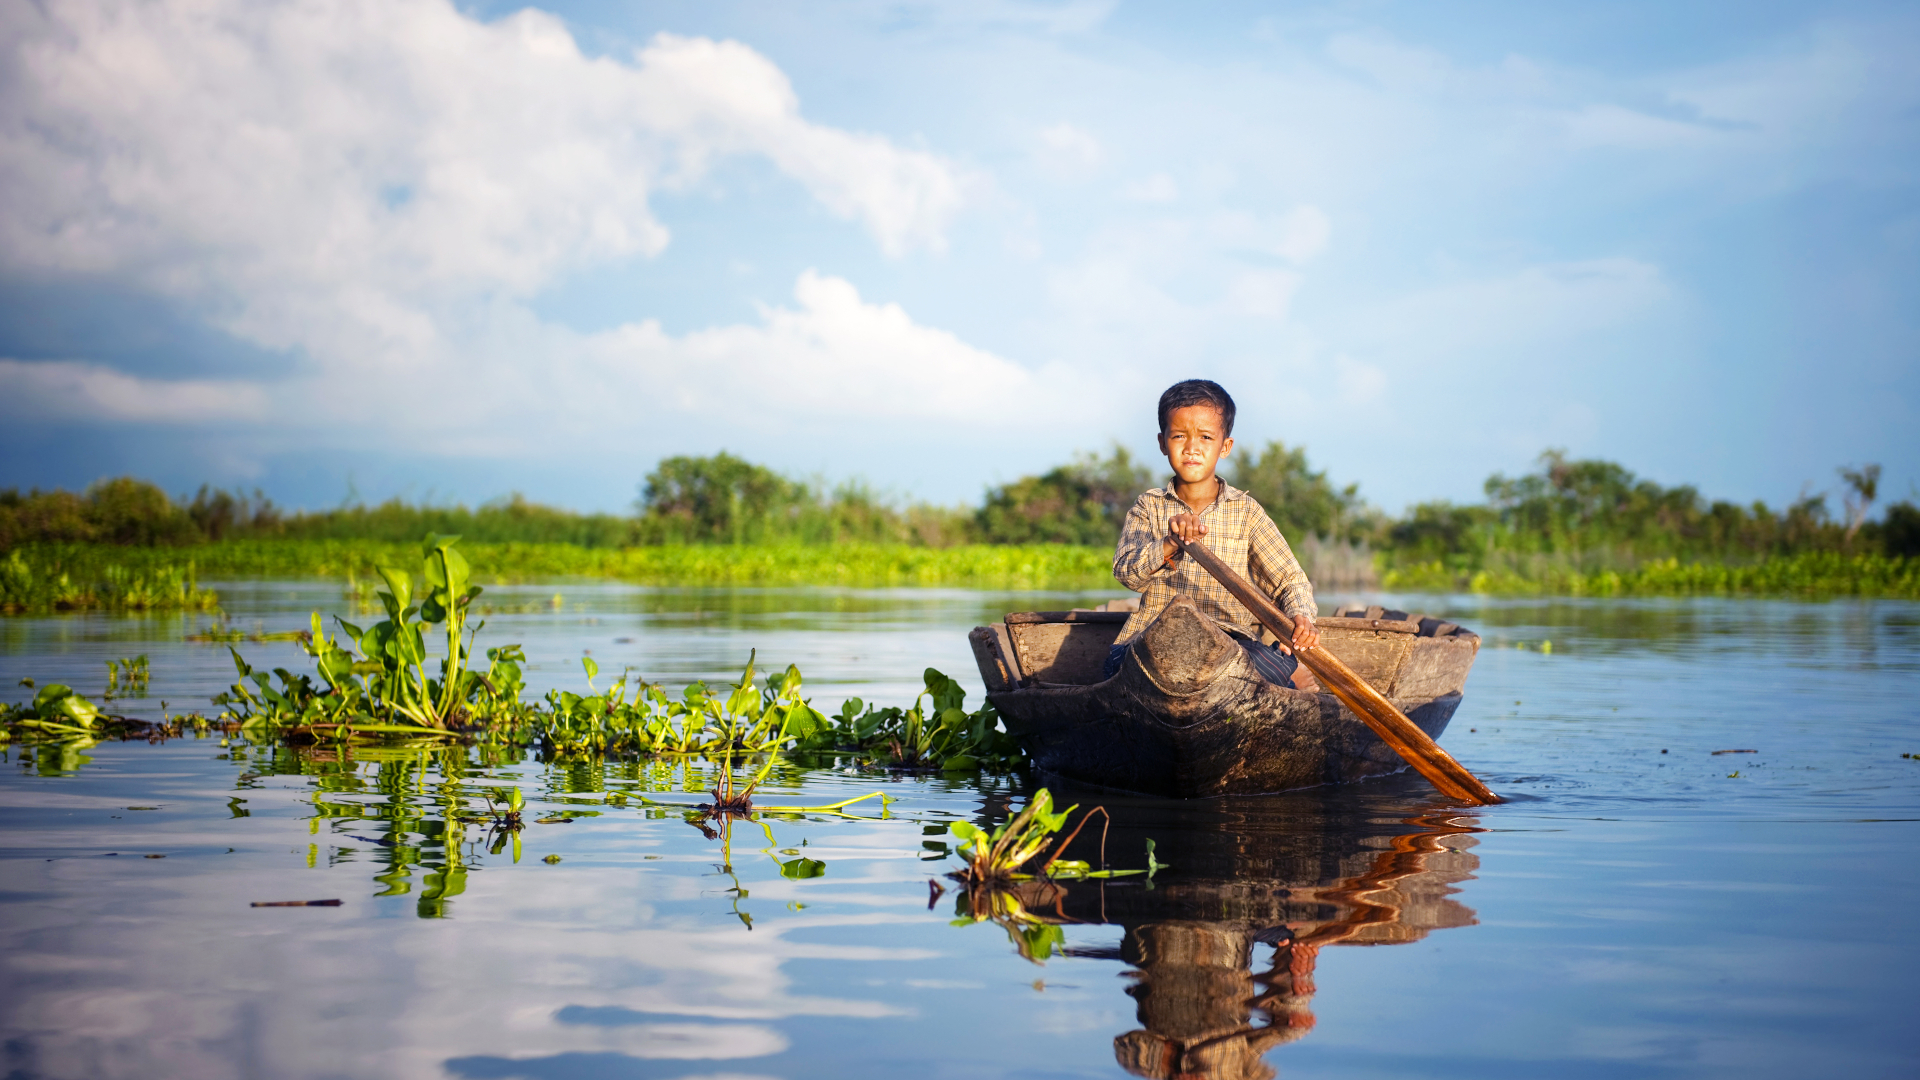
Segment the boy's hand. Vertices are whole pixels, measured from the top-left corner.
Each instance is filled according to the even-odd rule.
[[[1170,562],[1179,549],[1172,538],[1176,536],[1185,541],[1194,541],[1204,538],[1208,531],[1207,527],[1197,514],[1183,513],[1173,517],[1169,522],[1169,537],[1165,544],[1163,562]]]
[[[1203,539],[1209,530],[1200,517],[1190,513],[1183,513],[1173,517],[1169,523],[1169,532],[1187,541]]]
[[[1293,636],[1293,649],[1304,650],[1318,647],[1320,639],[1316,626],[1311,618],[1301,616],[1294,619]],[[1282,643],[1279,648],[1284,652],[1291,654],[1292,650]]]

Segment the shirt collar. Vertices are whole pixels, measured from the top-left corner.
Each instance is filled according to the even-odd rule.
[[[1220,478],[1220,491],[1212,505],[1217,505],[1244,498],[1247,494],[1244,490],[1236,488]],[[1163,497],[1177,502],[1181,501],[1172,489],[1174,485],[1172,477],[1165,486],[1151,490],[1149,494]]]

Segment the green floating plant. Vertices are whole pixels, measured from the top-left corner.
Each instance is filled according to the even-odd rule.
[[[624,672],[603,685],[596,660],[584,656],[585,694],[556,688],[537,701],[527,699],[525,652],[518,643],[481,648],[475,643],[485,620],[469,619],[483,590],[452,535],[428,534],[419,545],[419,575],[390,565],[377,568],[385,587],[374,595],[386,617],[365,627],[337,617],[333,633],[316,611],[308,629],[294,634],[253,635],[255,640],[292,639],[315,661],[312,671],[254,668],[234,645],[241,635],[221,627],[195,638],[227,643],[238,678],[214,700],[217,716],[190,718],[198,731],[211,725],[255,743],[354,744],[362,754],[372,746],[442,746],[462,742],[536,749],[547,760],[625,755],[688,755],[728,762],[714,805],[737,813],[772,766],[771,754],[785,750],[851,754],[888,766],[958,772],[1017,765],[1023,754],[990,704],[969,712],[963,686],[932,667],[925,670],[925,687],[908,708],[879,708],[849,698],[832,718],[812,706],[796,666],[761,677],[751,655],[738,681],[716,687],[696,681],[677,694]],[[20,727],[21,720],[70,725],[67,735],[99,734],[91,720],[42,716],[45,693],[35,706],[0,707],[0,732],[46,739],[49,733]],[[108,696],[144,694],[150,669],[144,656],[109,662]],[[761,755],[743,790],[734,788],[733,760]],[[177,735],[188,717],[144,726],[139,734]],[[121,727],[146,723],[113,717]],[[442,655],[429,657],[430,640]]]
[[[1149,874],[1165,866],[1153,861],[1153,843],[1148,841],[1149,870],[1094,869],[1087,861],[1062,859],[1062,854],[1096,813],[1107,818],[1104,806],[1091,809],[1031,874],[1025,870],[1052,841],[1053,836],[1061,830],[1078,804],[1054,812],[1051,791],[1040,788],[1017,815],[989,831],[966,821],[950,823],[949,832],[961,841],[958,852],[967,865],[950,876],[970,886],[988,886],[1038,878],[1056,879],[1107,878]]]

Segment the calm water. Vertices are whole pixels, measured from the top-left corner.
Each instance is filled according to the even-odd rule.
[[[1510,801],[1470,812],[1445,805],[1414,776],[1279,796],[1184,804],[1073,794],[1112,811],[1107,858],[1144,867],[1147,838],[1167,868],[1154,877],[1027,891],[1031,919],[956,923],[954,892],[929,907],[928,880],[947,869],[946,822],[998,820],[1033,784],[1020,776],[950,781],[830,768],[782,771],[761,801],[811,806],[882,790],[892,803],[742,822],[712,837],[663,802],[694,802],[707,774],[642,763],[569,767],[388,752],[344,762],[210,740],[100,745],[77,755],[8,753],[0,777],[0,1070],[13,1077],[1081,1077],[1913,1076],[1920,1073],[1919,761],[1920,604],[1693,601],[1512,602],[1430,597],[1398,602],[1466,623],[1487,639],[1446,745]],[[674,683],[736,674],[750,647],[767,663],[797,662],[829,712],[847,695],[905,705],[928,664],[977,683],[963,631],[1006,610],[1066,606],[1083,596],[942,591],[662,591],[574,586],[497,591],[483,643],[525,642],[538,684],[580,687],[579,656]],[[150,697],[114,703],[131,715],[198,707],[233,677],[225,648],[181,642],[194,619],[0,619],[0,686],[27,676],[100,690],[107,659],[145,651],[154,662]],[[221,589],[236,626],[293,630],[312,608],[346,611],[336,586],[261,584]],[[525,789],[535,819],[514,844],[446,812],[510,784]],[[242,645],[256,665],[304,661],[293,645]],[[249,902],[338,898],[340,907],[250,908]]]

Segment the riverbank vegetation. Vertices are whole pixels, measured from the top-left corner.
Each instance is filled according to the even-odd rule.
[[[475,507],[386,503],[287,513],[262,495],[203,489],[187,500],[130,477],[104,481],[81,493],[0,491],[0,610],[209,608],[216,601],[198,580],[230,578],[368,577],[405,556],[422,534],[458,535],[495,582],[588,578],[667,586],[940,586],[1017,589],[1110,587],[1111,544],[1135,495],[1158,479],[1149,466],[1117,448],[989,489],[978,507],[943,507],[888,499],[862,484],[801,481],[728,454],[665,459],[646,476],[632,515],[571,513],[514,496]],[[1322,590],[1369,588],[1585,595],[1723,593],[1920,597],[1920,509],[1902,500],[1877,515],[1879,467],[1838,470],[1839,510],[1820,492],[1782,508],[1707,499],[1691,485],[1664,487],[1615,463],[1544,454],[1529,474],[1489,478],[1482,503],[1422,502],[1396,518],[1311,467],[1303,450],[1276,442],[1231,457],[1228,481],[1252,492],[1269,510]]]

